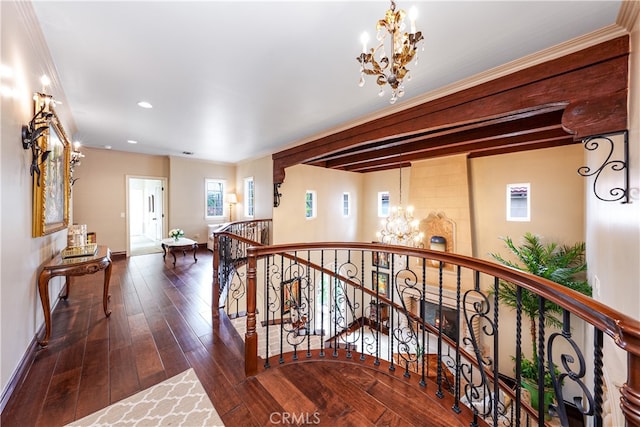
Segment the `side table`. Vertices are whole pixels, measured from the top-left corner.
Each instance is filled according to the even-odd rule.
[[[91,256],[87,256],[64,258],[59,254],[43,266],[38,278],[38,286],[45,319],[45,336],[37,342],[43,347],[47,347],[51,332],[51,316],[49,296],[49,281],[52,277],[61,276],[66,276],[65,293],[59,296],[64,300],[68,299],[71,282],[70,277],[91,274],[104,270],[103,293],[103,308],[106,318],[112,313],[108,310],[109,290],[109,283],[112,269],[111,252],[107,246],[98,246],[95,254]]]
[[[168,251],[173,257],[173,265],[175,268],[176,261],[175,250],[182,250],[183,256],[185,256],[187,250],[193,250],[193,254],[194,262],[197,262],[196,253],[198,247],[198,243],[191,239],[181,237],[177,240],[173,238],[163,239],[161,242],[161,246],[163,250],[163,260],[165,259]]]

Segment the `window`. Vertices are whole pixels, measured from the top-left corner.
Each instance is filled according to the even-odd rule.
[[[342,211],[343,217],[349,217],[351,208],[350,210],[351,205],[350,200],[350,193],[346,192],[344,194],[343,192],[342,203]]]
[[[244,214],[246,217],[253,218],[255,211],[255,200],[254,185],[254,181],[253,177],[249,177],[244,179],[244,197],[245,201],[244,208]]]
[[[383,192],[378,192],[378,216],[381,217],[388,217],[389,215],[390,202],[389,199],[389,193],[390,192],[387,191]]]
[[[530,183],[519,183],[517,184],[508,184],[506,193],[507,203],[507,207],[506,211],[507,217],[507,221],[530,221]]]
[[[305,216],[307,219],[316,218],[316,191],[306,191],[305,200]]]
[[[223,216],[224,205],[223,200],[225,182],[221,180],[211,179],[205,179],[205,193],[206,213],[205,217],[208,219],[214,218],[218,218]]]

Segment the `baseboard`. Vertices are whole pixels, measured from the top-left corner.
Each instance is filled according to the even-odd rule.
[[[18,387],[18,386],[24,382],[35,359],[37,351],[40,347],[37,341],[37,337],[44,332],[44,323],[43,323],[36,334],[33,338],[24,355],[2,394],[0,401],[0,412],[4,412],[5,408],[13,393]]]
[[[126,251],[120,251],[118,252],[112,252],[111,254],[111,258],[112,260],[125,259],[127,258],[127,254]]]

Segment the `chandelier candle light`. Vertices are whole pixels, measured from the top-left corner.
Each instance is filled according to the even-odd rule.
[[[421,247],[424,234],[419,231],[419,221],[413,218],[413,207],[410,206],[405,209],[402,205],[402,168],[400,168],[400,205],[391,207],[391,212],[389,216],[382,221],[382,229],[377,234],[378,239],[383,243],[415,247]]]
[[[401,9],[396,11],[395,1],[391,1],[390,8],[386,12],[384,19],[379,20],[376,26],[378,45],[367,50],[369,37],[366,32],[362,34],[361,39],[363,48],[361,54],[356,59],[361,65],[359,86],[362,87],[365,83],[365,75],[377,76],[376,82],[380,87],[379,96],[384,96],[384,84],[390,84],[392,91],[392,95],[389,102],[393,104],[404,95],[404,86],[403,81],[406,76],[407,81],[412,79],[406,66],[415,57],[417,65],[417,46],[423,39],[421,31],[416,31],[415,21],[417,17],[417,9],[412,7],[409,14],[411,29],[410,33],[404,32],[405,28],[404,19],[407,13]],[[385,43],[389,34],[390,46],[390,57],[385,51]]]

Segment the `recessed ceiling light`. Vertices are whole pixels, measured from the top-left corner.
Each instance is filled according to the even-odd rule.
[[[109,150],[113,147],[110,145],[105,145],[104,148],[108,150]]]
[[[192,155],[195,153],[188,151],[183,151],[182,153],[185,155]]]
[[[128,143],[132,144],[136,144],[139,142],[135,140],[127,140]]]
[[[136,104],[141,107],[146,109],[150,109],[153,108],[152,104],[146,101],[141,101]]]

